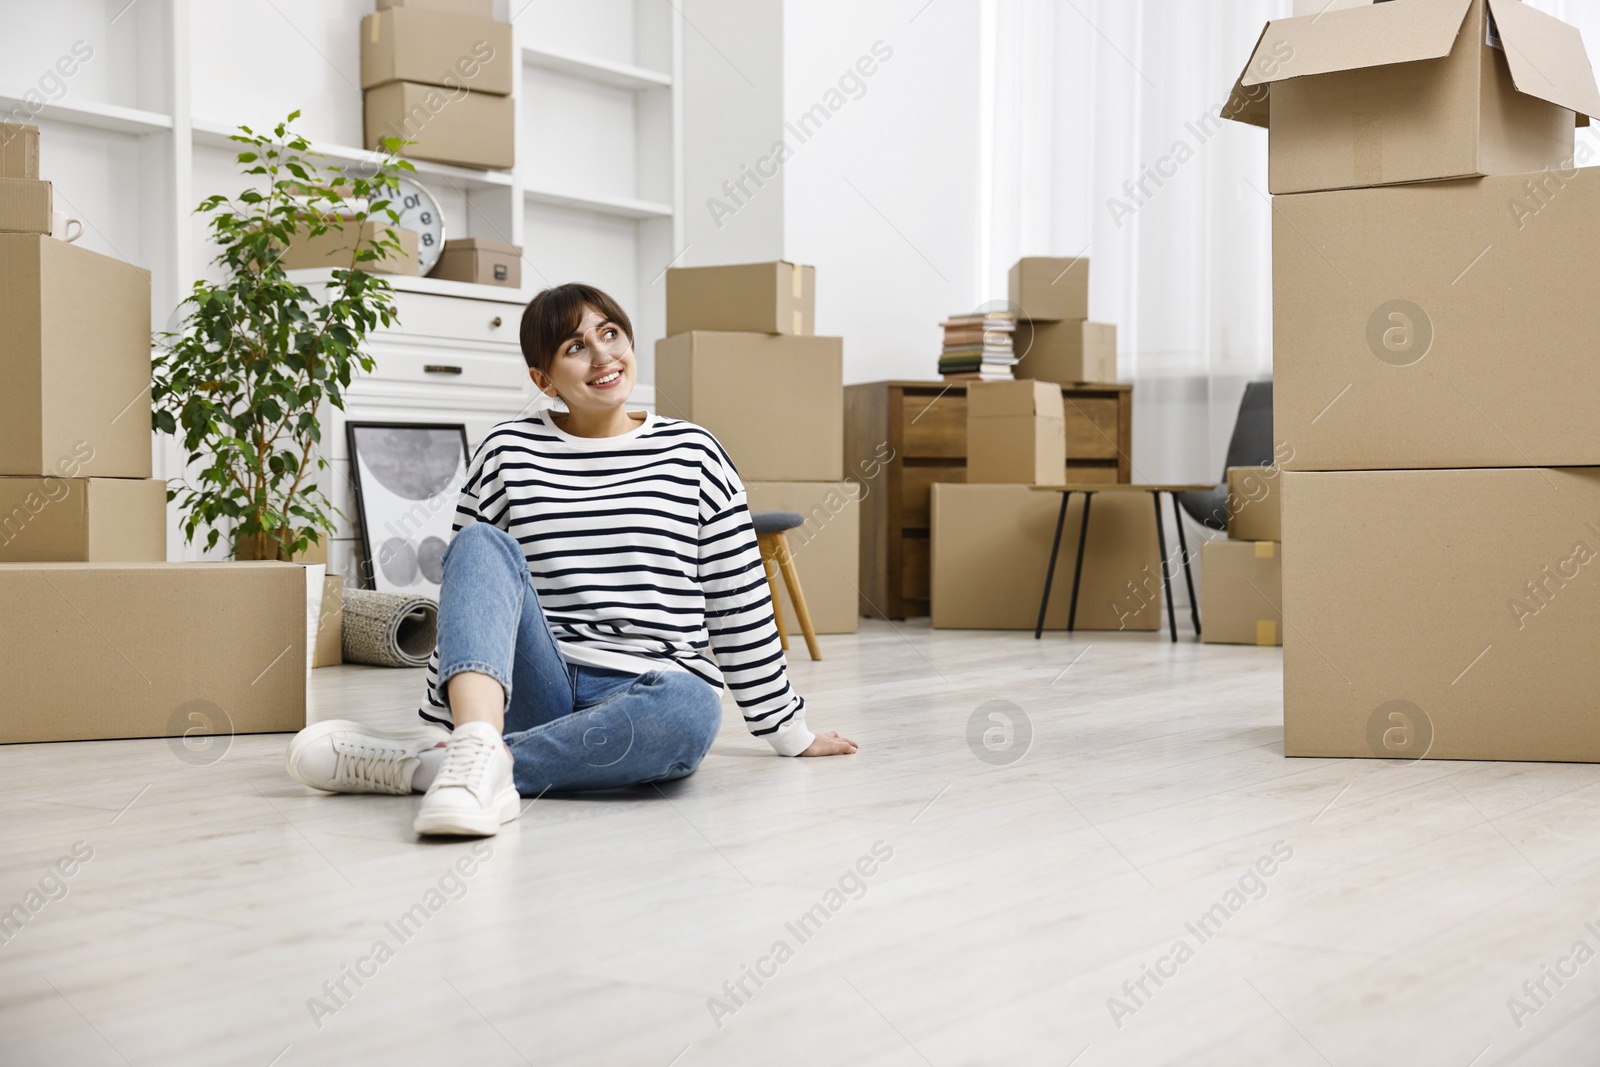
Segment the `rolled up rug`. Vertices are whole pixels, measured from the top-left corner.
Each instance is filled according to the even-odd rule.
[[[347,590],[344,595],[342,648],[344,662],[393,667],[426,667],[436,642],[438,605],[436,601],[425,597],[361,590]]]

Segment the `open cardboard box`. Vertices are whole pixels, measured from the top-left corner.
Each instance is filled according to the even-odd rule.
[[[1401,0],[1336,9],[1268,22],[1222,116],[1269,129],[1269,189],[1273,194],[1360,187],[1529,171],[1572,163],[1575,126],[1600,113],[1600,93],[1578,29],[1517,0]]]

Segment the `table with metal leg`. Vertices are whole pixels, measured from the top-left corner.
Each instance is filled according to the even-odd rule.
[[[1171,572],[1162,517],[1161,498],[1163,493],[1171,495],[1177,529],[1181,562],[1190,602],[1191,618],[1197,638],[1201,632],[1201,623],[1192,575],[1186,537],[1176,496],[1180,492],[1208,490],[1214,487],[1201,485],[1144,485],[1123,483],[1109,484],[1084,483],[1064,486],[1032,486],[1033,490],[1060,493],[1061,501],[1035,632],[1035,639],[1041,639],[1069,504],[1073,493],[1082,493],[1084,498],[1073,579],[1067,631],[1074,631],[1092,501],[1097,492],[1147,492],[1154,500],[1163,585],[1172,642],[1177,642],[1175,607],[1172,596]]]

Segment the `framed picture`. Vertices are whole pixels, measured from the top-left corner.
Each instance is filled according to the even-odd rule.
[[[369,577],[370,587],[381,592],[413,594],[438,599],[442,577],[442,558],[452,536],[455,512],[470,456],[464,424],[347,422],[346,427],[364,559],[361,572]]]

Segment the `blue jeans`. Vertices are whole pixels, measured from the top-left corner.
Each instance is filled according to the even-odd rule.
[[[478,521],[457,532],[444,555],[438,621],[438,692],[448,706],[447,681],[464,670],[493,676],[507,692],[503,736],[514,757],[514,783],[522,796],[538,796],[545,792],[607,789],[685,777],[698,767],[721,726],[721,694],[701,678],[678,669],[650,670],[640,674],[566,663],[561,656],[540,604],[520,544],[504,530]]]

